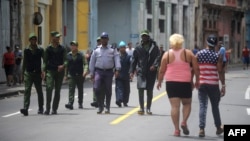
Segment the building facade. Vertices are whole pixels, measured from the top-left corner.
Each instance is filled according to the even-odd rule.
[[[241,53],[242,49],[246,44],[246,39],[249,35],[246,34],[245,29],[245,20],[244,16],[247,0],[206,0],[200,1],[202,0],[197,0],[196,10],[195,27],[195,42],[201,49],[206,47],[206,39],[209,34],[213,34],[217,36],[219,41],[223,41],[226,49],[230,49],[233,51],[230,55],[230,63],[241,63]]]
[[[95,0],[90,0],[90,25],[89,29],[90,33],[90,46],[92,49],[95,45],[97,36],[101,34],[101,32],[105,31],[109,33],[110,37],[110,43],[117,43],[122,40],[133,43],[133,45],[140,41],[140,32],[145,29],[149,30],[151,36],[159,45],[163,44],[165,49],[168,49],[168,38],[171,34],[175,33],[179,33],[184,35],[185,39],[185,46],[188,48],[192,48],[194,45],[194,37],[192,33],[194,32],[194,10],[195,0],[118,0],[120,1],[114,0]]]

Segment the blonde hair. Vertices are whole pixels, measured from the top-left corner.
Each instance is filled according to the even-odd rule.
[[[170,47],[174,49],[178,49],[182,48],[183,43],[184,41],[184,37],[180,34],[174,33],[176,34],[172,34],[169,39],[170,45]]]

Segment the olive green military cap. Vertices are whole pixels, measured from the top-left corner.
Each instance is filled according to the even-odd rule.
[[[98,37],[97,37],[96,41],[97,39],[97,41],[102,39],[101,38],[100,36]]]
[[[76,41],[72,41],[71,40],[70,45],[74,45],[78,46],[78,42]]]
[[[55,37],[58,33],[59,34],[60,33],[56,31],[52,31],[50,32],[51,36]]]
[[[33,38],[37,38],[36,34],[34,33],[30,33],[29,35],[29,39]]]
[[[143,36],[141,35],[145,35],[149,36],[149,31],[147,30],[143,30],[140,35]]]

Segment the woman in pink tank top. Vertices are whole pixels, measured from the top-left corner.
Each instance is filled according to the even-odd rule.
[[[187,121],[191,111],[192,93],[194,86],[197,88],[199,84],[199,70],[197,61],[191,50],[186,49],[182,48],[184,40],[183,36],[179,34],[174,34],[169,37],[170,45],[171,49],[164,54],[161,61],[161,66],[159,70],[157,89],[160,89],[164,76],[166,83],[166,89],[169,99],[171,106],[171,116],[174,126],[175,130],[174,132],[174,136],[180,136],[180,126],[179,121],[181,103],[183,105],[182,114],[183,115],[182,120],[181,127],[185,135],[189,135],[189,131],[187,125]],[[193,77],[195,74],[195,83],[193,83]]]

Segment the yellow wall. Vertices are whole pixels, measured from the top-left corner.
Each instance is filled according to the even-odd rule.
[[[21,16],[25,19],[21,19],[23,20],[22,22],[22,26],[21,30],[22,30],[21,32],[22,48],[25,48],[28,44],[29,46],[29,42],[28,37],[31,32],[35,32],[36,33],[35,29],[35,25],[31,22],[33,22],[32,20],[33,14],[35,10],[36,1],[22,1],[24,2],[22,6],[23,9],[22,10],[24,11],[22,15]]]
[[[78,0],[77,9],[77,38],[79,45],[79,50],[87,50],[88,48],[88,42],[89,44],[88,35],[88,16],[89,8],[89,4],[88,0]]]
[[[52,5],[51,5],[49,13],[50,13],[49,20],[50,20],[49,24],[50,22],[49,28],[50,26],[49,32],[50,34],[50,31],[57,31],[61,34],[63,35],[62,21],[62,0],[53,0],[52,3]],[[61,38],[61,44],[63,40],[63,36]],[[49,34],[48,34],[49,36],[51,35]]]
[[[44,47],[46,47],[50,42],[50,32],[53,31],[57,31],[61,33],[63,36],[62,19],[62,0],[51,0],[49,4],[50,5],[46,5],[45,10],[45,14],[43,18],[45,22],[45,27],[42,27],[45,29],[43,29],[45,33],[45,39],[43,39],[44,43]],[[25,0],[23,4],[23,11],[21,16],[25,17],[24,18],[22,24],[22,31],[21,35],[22,41],[22,45],[23,49],[29,45],[29,42],[28,37],[31,32],[33,32],[36,34],[38,34],[38,26],[33,24],[33,14],[38,11],[38,1],[40,0]],[[63,37],[62,35],[61,42],[62,44],[63,38]]]

